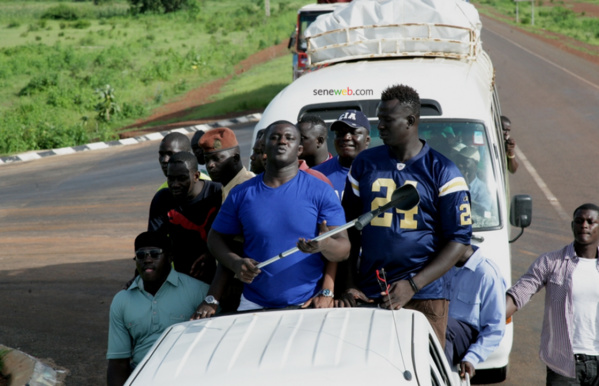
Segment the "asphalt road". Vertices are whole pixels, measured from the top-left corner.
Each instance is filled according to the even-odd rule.
[[[137,145],[49,158],[31,162],[0,166],[0,343],[20,349],[36,357],[51,359],[70,370],[68,385],[105,385],[107,321],[110,300],[132,273],[132,239],[146,227],[149,203],[156,189],[164,180],[157,161],[157,141]],[[584,202],[599,202],[596,194],[599,177],[594,158],[599,144],[596,123],[599,119],[599,71],[598,67],[485,18],[483,36],[484,44],[496,66],[496,76],[504,114],[510,117],[521,158],[520,170],[510,178],[512,194],[529,193],[534,199],[533,224],[513,246],[513,279],[519,277],[539,253],[558,248],[570,242],[569,218],[574,208]],[[542,318],[543,294],[538,294],[531,303],[515,315],[515,339],[507,385],[544,385],[545,370],[537,356]],[[244,156],[248,156],[251,126],[236,127]]]

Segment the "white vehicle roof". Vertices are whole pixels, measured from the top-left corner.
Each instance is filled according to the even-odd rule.
[[[259,312],[224,316],[174,325],[166,331],[138,366],[128,381],[127,385],[274,385],[327,385],[336,384],[361,386],[394,380],[393,385],[432,385],[431,372],[435,370],[439,377],[445,377],[452,385],[460,381],[457,373],[450,371],[441,348],[428,321],[421,313],[409,310],[391,311],[374,308],[353,308],[349,309],[315,309]],[[405,370],[410,371],[411,379],[407,381],[404,375]],[[432,350],[438,358],[432,360]],[[441,371],[430,368],[441,366]]]

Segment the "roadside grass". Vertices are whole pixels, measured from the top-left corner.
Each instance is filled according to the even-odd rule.
[[[542,34],[546,31],[557,33],[594,46],[599,46],[599,18],[587,14],[583,12],[577,13],[572,10],[573,3],[559,0],[535,0],[534,26],[531,25],[532,17],[530,2],[520,2],[519,7],[519,23],[516,22],[516,6],[513,0],[473,0],[474,5],[484,5],[478,8],[480,12],[492,16],[498,12],[505,17],[503,21],[516,25],[531,32]],[[599,1],[593,0],[578,3],[592,4],[597,5]],[[599,56],[599,50],[590,53]]]
[[[114,139],[116,130],[150,114],[153,109],[183,94],[190,89],[233,73],[235,65],[253,53],[287,39],[294,26],[297,9],[309,1],[303,0],[271,0],[271,17],[265,18],[261,0],[239,2],[234,0],[201,0],[193,9],[165,15],[128,15],[126,3],[121,0],[102,6],[95,6],[89,2],[0,0],[0,80],[0,154],[77,145],[91,141]],[[112,102],[118,109],[104,117],[96,108]],[[98,91],[108,85],[114,90],[114,98],[107,102]],[[75,14],[75,20],[43,18],[44,14],[65,17]],[[239,100],[233,106],[243,106],[243,101]]]
[[[251,110],[265,108],[272,99],[285,87],[292,81],[291,56],[283,56],[253,68],[239,75],[235,76],[224,85],[220,93],[214,97],[212,102],[190,109],[186,116],[175,119],[167,119],[160,121],[153,121],[151,125],[163,125],[180,121],[194,120],[214,116],[223,115],[231,112]]]

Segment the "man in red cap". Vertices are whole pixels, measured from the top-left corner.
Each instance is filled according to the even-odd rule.
[[[246,169],[242,164],[238,142],[234,133],[231,129],[223,127],[212,130],[203,135],[198,144],[203,151],[205,164],[208,172],[213,181],[223,184],[222,199],[223,203],[232,188],[254,177],[254,173]],[[210,316],[216,312],[217,306],[221,306],[224,311],[234,311],[238,305],[242,287],[240,282],[233,280],[233,272],[219,264],[216,271],[214,279],[207,297],[198,309],[198,315]],[[233,248],[241,253],[243,238],[239,237],[232,242]]]
[[[225,127],[221,127],[209,131],[200,138],[199,145],[203,151],[205,164],[212,181],[219,182],[223,185],[223,202],[233,187],[254,177],[255,174],[247,170],[242,164],[239,145],[234,132],[230,129]]]

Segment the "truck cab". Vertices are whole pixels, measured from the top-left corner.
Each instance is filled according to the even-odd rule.
[[[307,49],[307,45],[304,33],[307,28],[315,21],[318,16],[332,12],[338,7],[344,5],[344,2],[333,2],[329,3],[324,3],[310,4],[303,7],[298,10],[297,21],[294,32],[291,36],[288,47],[292,53],[293,80],[297,79],[309,69],[308,64]]]

